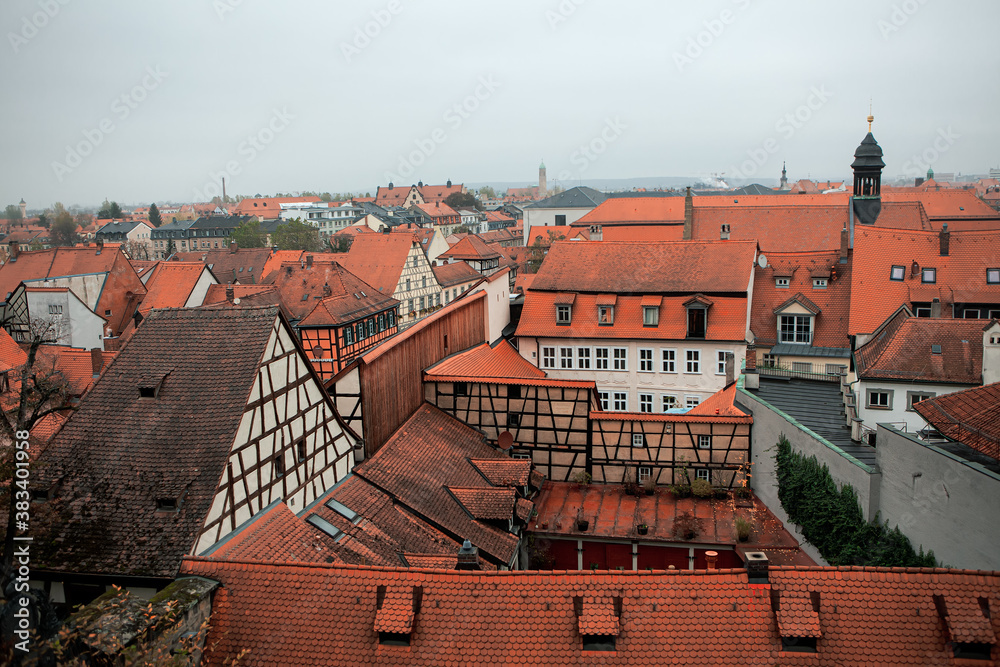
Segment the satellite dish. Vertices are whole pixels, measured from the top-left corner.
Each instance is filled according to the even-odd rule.
[[[240,299],[241,298],[237,297],[233,299],[233,304],[235,305],[239,305],[240,303]]]
[[[514,441],[513,435],[508,431],[504,431],[499,434],[498,439],[498,444],[500,449],[505,451],[509,450],[512,446]]]
[[[758,258],[758,265],[762,268],[767,268],[768,264],[768,260],[764,254],[760,254]]]

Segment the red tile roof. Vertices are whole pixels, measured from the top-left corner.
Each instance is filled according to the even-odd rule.
[[[411,234],[375,234],[359,234],[354,240],[349,252],[337,259],[348,270],[383,293],[391,297],[395,292],[410,251],[415,242]]]
[[[463,238],[440,255],[440,257],[466,261],[473,260],[478,260],[495,259],[500,256],[498,252],[485,243],[477,235],[471,234]]]
[[[39,348],[36,364],[40,364],[37,368],[53,368],[59,371],[65,379],[69,386],[69,393],[73,396],[82,396],[90,389],[95,381],[93,370],[92,351],[85,349],[54,345],[44,345]],[[106,368],[116,356],[116,352],[108,352],[102,351],[102,370]]]
[[[271,250],[266,248],[237,249],[236,251],[228,249],[176,253],[175,259],[181,261],[189,261],[203,262],[212,270],[213,274],[220,283],[228,283],[253,284],[260,283],[266,274],[265,269],[271,258]]]
[[[724,293],[747,293],[756,255],[756,244],[752,242],[661,242],[657,243],[566,241],[552,244],[532,285],[532,291],[563,291],[625,294],[699,292]]]
[[[486,343],[452,355],[424,370],[425,380],[440,381],[446,378],[460,378],[474,380],[484,378],[523,379],[544,379],[546,374],[521,356],[515,348],[507,340],[502,340],[495,346]]]
[[[440,201],[435,201],[424,203],[416,203],[411,206],[417,209],[432,219],[445,218],[453,218],[457,222],[460,218],[460,214],[450,206]]]
[[[267,277],[274,271],[278,269],[282,263],[289,262],[298,262],[303,261],[306,251],[298,250],[277,250],[271,252],[264,265],[260,270],[260,275],[256,277],[258,282]]]
[[[1000,235],[994,232],[968,231],[950,232],[949,256],[941,256],[939,232],[899,231],[860,227],[856,228],[852,262],[851,291],[852,295],[848,334],[871,333],[902,305],[930,301],[933,295],[941,299],[943,316],[952,316],[951,305],[955,302],[973,302],[1000,303],[1000,284],[987,284],[987,269],[1000,267]],[[920,268],[936,268],[936,284],[923,284],[920,271],[915,276],[911,268],[914,263]],[[904,281],[890,280],[893,265],[903,267]]]
[[[247,198],[240,201],[236,206],[233,215],[252,215],[260,217],[262,219],[274,219],[280,216],[281,209],[280,204],[285,203],[310,202],[320,202],[320,197],[310,196],[308,197],[283,197],[261,198]]]
[[[850,306],[851,284],[851,263],[840,264],[838,252],[822,252],[818,253],[775,253],[767,255],[768,263],[766,268],[756,267],[751,310],[751,328],[759,345],[765,346],[777,344],[777,317],[775,310],[795,295],[801,294],[819,308],[819,315],[814,319],[813,336],[813,345],[819,347],[850,348],[847,334]],[[813,289],[813,279],[821,272],[829,275],[826,289]],[[777,288],[775,278],[779,276],[789,277],[790,283],[788,288]]]
[[[39,488],[56,488],[55,496],[34,515],[33,528],[37,542],[32,554],[36,566],[63,571],[173,578],[184,554],[190,553],[202,528],[218,486],[278,313],[276,308],[253,309],[177,309],[152,311],[44,452],[32,478]],[[153,407],[137,391],[140,382],[163,381]],[[176,513],[157,514],[157,498],[183,498]],[[240,345],[219,345],[220,341],[238,340]]]
[[[735,381],[727,387],[717,392],[687,412],[685,416],[691,417],[706,416],[717,416],[744,418],[752,424],[752,416],[743,411],[735,405],[736,391],[737,387]]]
[[[613,325],[600,325],[597,321],[597,304],[599,294],[578,294],[572,307],[572,321],[570,325],[557,325],[555,321],[557,292],[537,292],[535,288],[538,278],[527,293],[516,336],[567,338],[674,340],[686,339],[687,325],[685,304],[690,298],[682,296],[663,297],[657,326],[643,326],[643,311],[640,296],[622,296],[617,298]],[[713,299],[707,315],[705,340],[728,341],[744,341],[747,334],[747,314],[748,300],[744,297],[720,296]]]
[[[263,562],[288,562],[321,563],[333,562],[332,540],[311,527],[293,513],[284,502],[277,501],[269,508],[259,513],[208,553],[214,559],[238,559]]]
[[[498,486],[523,487],[528,485],[531,471],[531,461],[522,459],[471,459],[470,462],[474,467],[491,485]]]
[[[487,521],[494,520],[502,521],[511,519],[515,511],[516,494],[513,488],[461,488],[448,486],[448,490],[466,512],[475,519]]]
[[[1000,220],[1000,214],[976,196],[975,190],[952,189],[946,190],[920,190],[913,188],[895,190],[881,193],[882,202],[919,202],[930,219],[975,218],[982,218]]]
[[[458,261],[450,263],[432,266],[432,270],[435,276],[442,288],[449,288],[455,286],[477,281],[483,277],[481,274],[464,261]]]
[[[241,662],[252,667],[315,664],[393,664],[446,666],[471,664],[568,665],[888,665],[941,666],[967,664],[952,657],[951,640],[988,636],[994,643],[1000,624],[995,612],[987,619],[978,601],[982,597],[993,607],[1000,594],[999,573],[936,569],[771,567],[768,584],[749,584],[745,570],[642,572],[455,572],[324,565],[280,565],[187,558],[183,573],[222,582],[214,597],[206,663],[217,666],[241,653]],[[817,604],[820,633],[817,655],[782,652],[781,625],[813,632],[812,607]],[[616,638],[614,651],[583,651],[580,631],[609,630]],[[410,624],[410,646],[379,646],[376,628],[404,629]],[[615,608],[614,598],[622,600],[620,616]],[[810,602],[804,610],[799,603],[805,596]]]
[[[464,184],[455,184],[449,185],[445,184],[443,185],[428,185],[418,186],[421,195],[426,202],[443,202],[450,194],[465,192]]]
[[[996,459],[1000,460],[1000,382],[943,395],[917,403],[914,408],[927,422],[943,435]]]
[[[980,384],[982,380],[983,330],[988,321],[975,319],[927,318],[910,317],[904,312],[900,312],[869,341],[855,351],[858,377],[866,380],[881,379],[908,382]],[[940,353],[933,352],[932,346],[940,346]]]
[[[144,317],[154,308],[181,308],[186,306],[194,288],[206,270],[206,266],[200,262],[178,262],[173,261],[163,263],[154,276],[150,278],[146,285],[147,293],[140,304],[139,311]]]
[[[349,322],[394,307],[398,302],[391,296],[392,292],[383,293],[346,269],[336,261],[314,261],[311,267],[307,262],[285,262],[265,279],[265,284],[272,285],[278,289],[282,300],[294,320],[309,320],[309,326],[330,326]],[[344,259],[345,255],[336,255],[337,259]]]
[[[533,226],[530,231],[527,246],[532,246],[537,242],[541,246],[545,247],[550,245],[555,240],[590,240],[589,230],[585,228],[580,229],[569,226]]]
[[[0,371],[12,370],[20,367],[27,362],[27,354],[13,339],[5,329],[0,328]]]
[[[110,244],[106,244],[107,251],[98,252],[96,247],[63,247],[34,251],[21,251],[15,261],[7,261],[0,269],[0,298],[13,291],[21,281],[93,274],[110,273],[121,250],[117,247],[111,248]]]

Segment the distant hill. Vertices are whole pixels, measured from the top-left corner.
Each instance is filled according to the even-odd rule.
[[[712,179],[703,177],[687,176],[665,176],[661,177],[643,177],[612,179],[583,179],[575,181],[559,181],[558,184],[567,189],[581,185],[608,192],[644,188],[648,190],[659,189],[682,189],[689,186],[701,189],[707,187]],[[537,181],[489,181],[477,183],[465,183],[466,187],[474,190],[484,186],[491,186],[499,193],[510,188],[522,188],[537,185]],[[754,182],[776,187],[778,183],[777,179],[756,179],[725,179],[730,187],[738,187]],[[553,187],[557,182],[549,179],[549,188]]]

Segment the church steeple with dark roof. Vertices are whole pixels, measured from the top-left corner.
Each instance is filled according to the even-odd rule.
[[[855,159],[851,166],[854,172],[853,200],[852,204],[856,215],[862,224],[874,224],[879,214],[881,206],[880,192],[882,170],[885,166],[882,150],[875,139],[871,131],[873,116],[868,115],[869,131],[855,152]]]

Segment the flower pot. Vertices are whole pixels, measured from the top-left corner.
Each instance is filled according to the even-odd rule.
[[[589,527],[589,520],[582,519],[577,521],[577,526],[578,530],[582,532],[587,530]]]
[[[637,526],[637,530],[638,534],[642,535],[646,535],[648,532],[648,525],[642,524],[644,525],[641,525]]]

